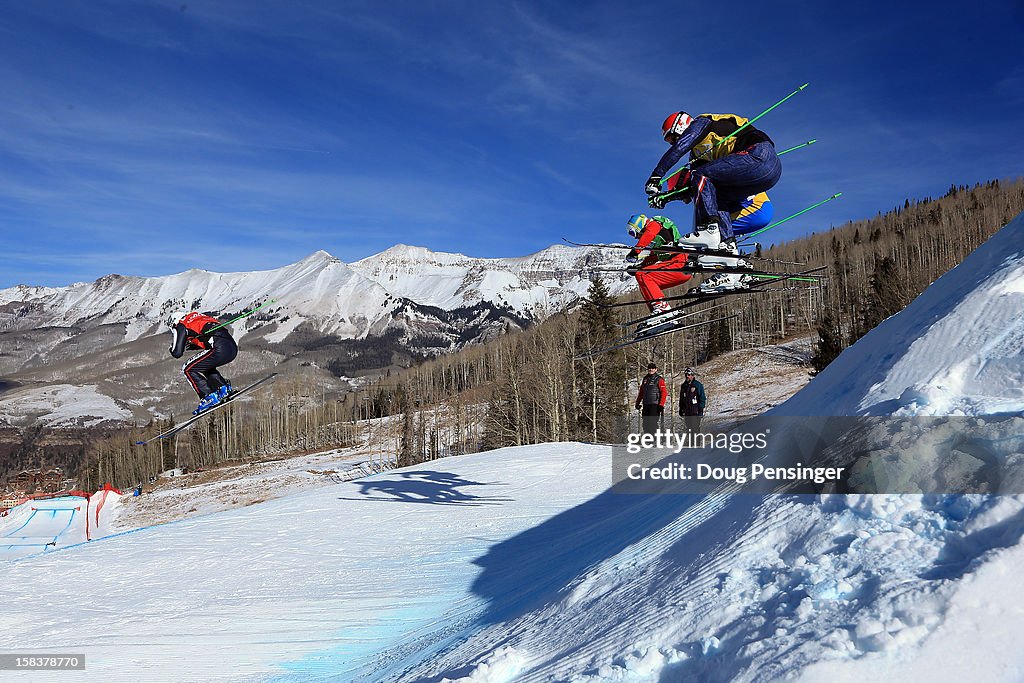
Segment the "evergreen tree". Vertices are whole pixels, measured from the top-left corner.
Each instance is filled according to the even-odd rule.
[[[411,388],[403,385],[398,391],[396,398],[402,417],[402,432],[401,445],[397,464],[401,467],[416,464],[416,448],[415,439],[416,435],[415,424],[415,410],[411,394]]]
[[[617,350],[589,358],[580,359],[577,363],[577,372],[581,380],[578,385],[580,413],[576,422],[580,438],[595,441],[613,441],[622,437],[620,433],[626,412],[624,403],[625,377],[624,351]],[[586,349],[612,344],[620,334],[615,309],[606,307],[614,301],[602,279],[598,277],[592,282],[580,311],[581,323],[576,343],[577,348]]]
[[[817,375],[841,353],[844,347],[841,330],[830,310],[826,310],[817,323],[818,340],[815,345],[815,352],[811,359],[813,370],[812,375]]]
[[[709,360],[718,355],[731,351],[733,346],[732,342],[731,331],[728,320],[720,320],[711,324],[708,334],[707,354],[706,358]]]
[[[866,305],[859,322],[858,339],[887,318],[902,310],[909,303],[908,284],[900,269],[893,258],[887,256],[877,260],[870,282],[870,287],[866,299]]]

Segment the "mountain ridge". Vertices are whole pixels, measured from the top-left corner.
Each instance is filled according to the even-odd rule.
[[[139,419],[167,413],[157,406],[171,395],[187,395],[171,379],[179,374],[178,363],[169,358],[163,338],[167,320],[189,310],[200,310],[227,320],[274,298],[274,302],[231,326],[243,352],[231,371],[254,373],[284,364],[305,368],[332,389],[344,390],[353,376],[442,354],[509,329],[519,329],[585,297],[596,268],[622,263],[617,250],[556,246],[522,257],[484,259],[397,244],[387,250],[350,264],[320,249],[297,261],[274,269],[221,273],[197,269],[153,277],[110,273],[89,282],[57,287],[14,286],[0,291],[0,378],[13,382],[0,395],[10,409],[10,398],[51,385],[92,386],[118,403],[111,420],[127,408]],[[615,294],[627,292],[633,280],[624,273],[609,286]],[[119,384],[109,381],[109,364],[118,366]],[[17,410],[7,410],[0,421],[17,422]],[[89,425],[102,415],[80,415]],[[24,395],[27,402],[38,405],[36,394]]]

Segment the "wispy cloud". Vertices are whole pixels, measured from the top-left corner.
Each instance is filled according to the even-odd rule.
[[[1006,146],[977,144],[975,123],[995,104],[1011,130],[1024,115],[1024,82],[1007,9],[968,6],[956,19],[935,14],[926,32],[914,7],[742,4],[732,8],[754,32],[690,30],[686,6],[599,0],[585,8],[524,0],[516,3],[321,2],[98,0],[88,3],[27,3],[7,8],[0,43],[0,247],[5,254],[0,283],[63,284],[115,272],[157,275],[198,266],[212,271],[276,267],[323,248],[349,261],[402,242],[482,256],[508,256],[535,251],[565,235],[582,239],[620,237],[622,219],[643,207],[642,182],[664,150],[657,126],[672,110],[757,112],[806,80],[813,87],[758,123],[783,147],[817,137],[820,144],[785,159],[785,176],[772,195],[779,211],[794,211],[839,190],[846,196],[778,233],[790,236],[818,225],[867,216],[917,195],[942,193],[949,184],[1013,174],[1020,163]],[[969,46],[954,40],[973,11],[989,13],[985,43]],[[678,217],[688,223],[690,208],[679,204]]]

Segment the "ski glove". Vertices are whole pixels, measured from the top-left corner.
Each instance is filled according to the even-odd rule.
[[[663,195],[657,194],[653,194],[648,196],[648,203],[650,207],[657,209],[663,209],[667,201]]]
[[[637,262],[639,259],[639,255],[635,250],[631,250],[625,257],[626,269],[627,274],[631,276],[635,276],[639,269]]]
[[[650,249],[646,249],[639,251],[633,249],[627,254],[625,258],[626,262],[630,263],[634,263],[646,259],[651,253]]]
[[[661,191],[661,176],[652,174],[647,181],[645,188],[645,192],[649,195],[658,195]]]

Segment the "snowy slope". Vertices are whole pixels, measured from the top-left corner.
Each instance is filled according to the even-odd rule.
[[[160,680],[509,682],[861,680],[1016,681],[1024,679],[1024,600],[1014,588],[1024,554],[1024,496],[733,495],[728,487],[709,495],[621,495],[610,491],[610,448],[559,443],[510,449],[427,463],[254,506],[125,534],[8,565],[0,589],[12,628],[0,633],[0,651],[85,651],[91,674],[117,681],[143,676]],[[790,401],[775,409],[781,414],[905,411],[1024,412],[1017,386],[977,381],[993,362],[1011,376],[1020,370],[1020,352],[1006,344],[1022,323],[1008,311],[1018,292],[1020,217],[886,325],[885,333],[867,335]],[[943,346],[930,337],[940,333],[966,343]],[[34,591],[49,600],[30,604],[17,598]],[[943,385],[940,379],[960,372],[961,382]],[[67,680],[61,676],[32,675],[31,680]],[[982,303],[995,315],[974,315]]]
[[[95,385],[76,386],[65,384],[56,384],[43,387],[25,389],[0,398],[0,421],[14,422],[28,415],[35,423],[51,427],[89,427],[108,421],[114,422],[130,420],[132,413],[113,399],[100,393]]]
[[[1024,215],[1017,217],[951,271],[937,280],[902,312],[883,322],[826,368],[821,375],[784,405],[785,415],[977,415],[1019,412],[1024,404],[1024,284]]]
[[[0,587],[11,629],[0,632],[0,650],[25,652],[66,651],[86,654],[90,675],[112,680],[277,681],[709,681],[823,680],[830,675],[887,681],[896,669],[912,680],[965,680],[914,675],[936,669],[917,654],[934,637],[949,643],[970,626],[975,653],[994,680],[1016,681],[1024,673],[1018,632],[1003,629],[1024,619],[1020,598],[1001,592],[996,622],[985,611],[994,605],[980,586],[998,586],[1021,558],[1022,504],[1013,498],[833,497],[821,504],[809,498],[746,496],[622,496],[607,491],[610,449],[576,444],[526,447],[439,461],[240,509],[131,532],[9,564]],[[4,680],[65,681],[66,674],[33,674]],[[46,602],[18,600],[27,593],[47,595]]]

